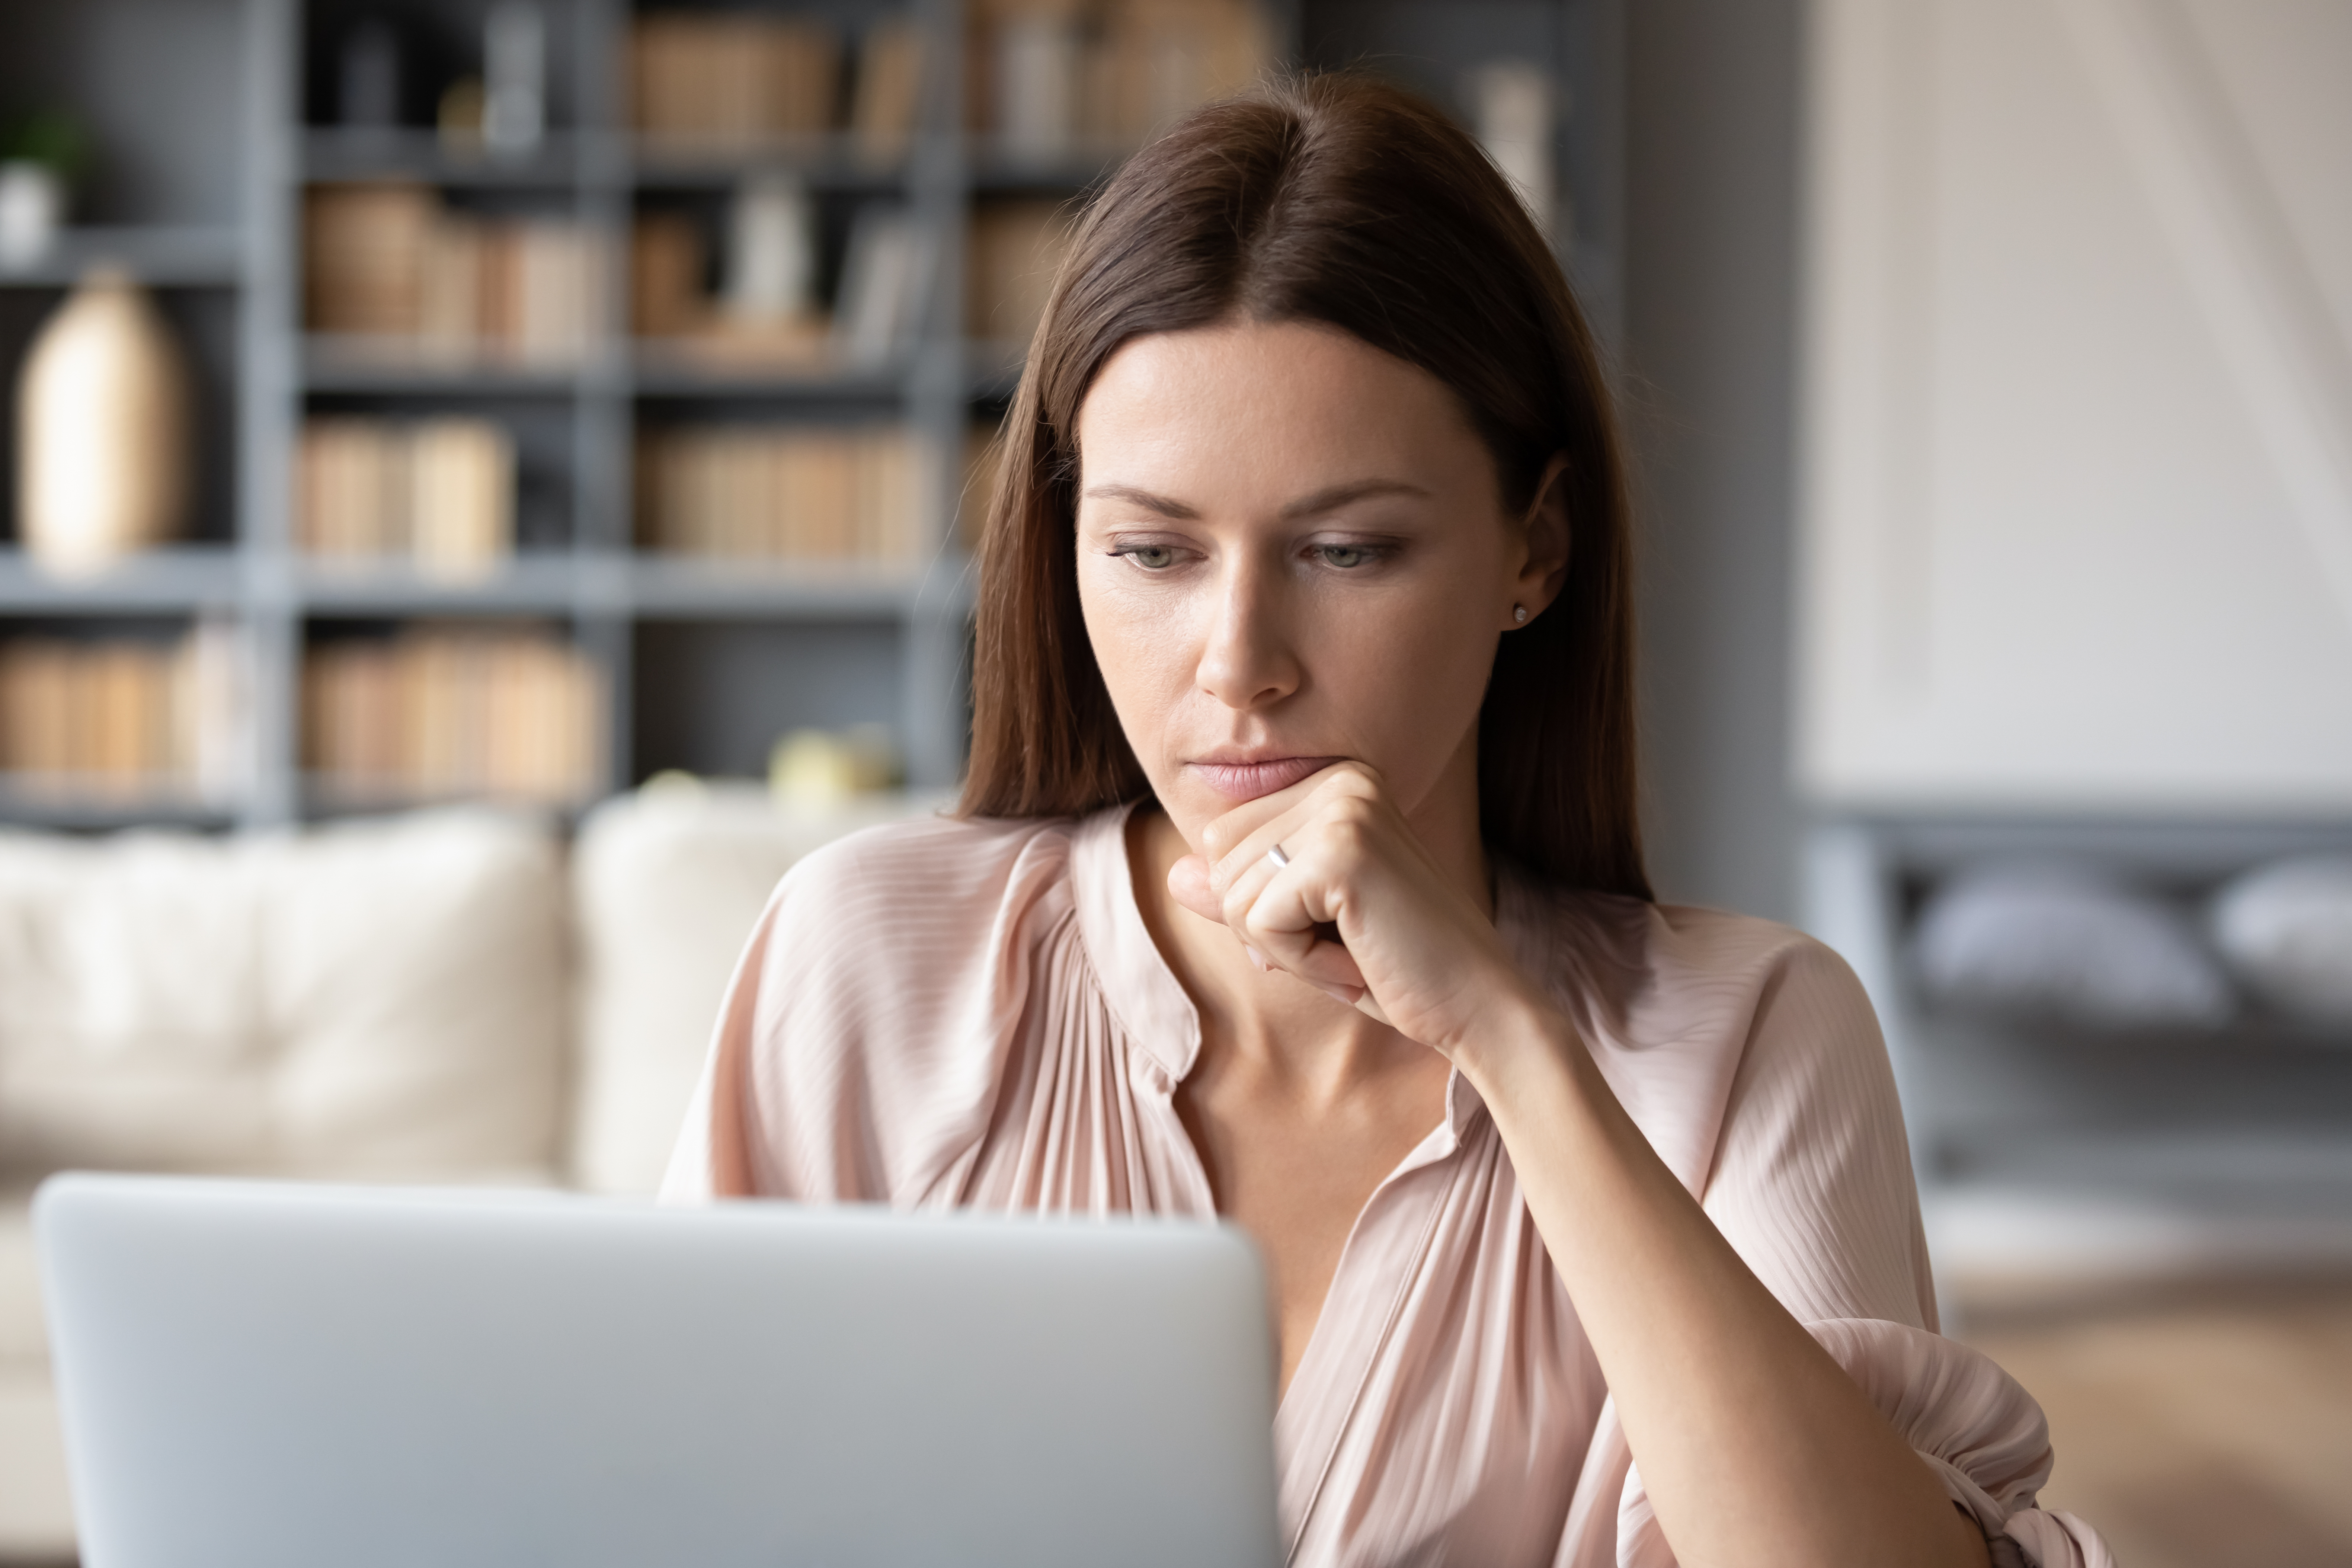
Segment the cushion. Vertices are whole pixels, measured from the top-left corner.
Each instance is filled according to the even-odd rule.
[[[574,898],[583,973],[572,1175],[577,1184],[604,1193],[652,1194],[657,1187],[705,1059],[720,1004],[737,960],[776,882],[802,855],[856,829],[944,807],[944,795],[889,795],[856,797],[835,807],[783,810],[760,788],[677,781],[606,801],[583,822],[574,858]]]
[[[2322,1024],[2352,1026],[2352,858],[2315,857],[2279,862],[2250,871],[2224,887],[2215,897],[2210,914],[2213,941],[2238,976],[2263,999],[2282,1009]]]
[[[2039,1016],[2095,1027],[2217,1026],[2233,1016],[2237,1000],[2229,980],[2173,905],[2088,868],[1994,864],[1963,872],[1938,887],[1921,912],[1914,941],[1915,963],[1923,986],[1934,1000],[1957,1008]]]
[[[45,1364],[47,1353],[42,1301],[37,1280],[28,1209],[30,1192],[26,1187],[14,1185],[0,1189],[0,1371],[37,1369]]]
[[[56,1397],[45,1367],[0,1363],[0,1563],[69,1564],[73,1560],[75,1537]]]
[[[469,1179],[544,1171],[555,1157],[568,970],[562,860],[547,826],[524,816],[466,809],[351,823],[304,832],[221,837],[148,832],[91,841],[0,833],[0,1144],[12,1166],[101,1165],[330,1176]]]

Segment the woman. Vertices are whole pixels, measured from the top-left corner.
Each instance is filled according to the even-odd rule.
[[[1201,110],[1128,163],[1087,212],[1058,278],[1010,415],[982,561],[972,764],[959,817],[859,834],[787,876],[742,959],[669,1190],[944,1207],[1229,1215],[1258,1240],[1276,1299],[1282,1520],[1296,1563],[2072,1564],[2106,1560],[2087,1529],[2030,1507],[2049,1459],[2039,1411],[1995,1366],[1939,1338],[1892,1077],[1865,997],[1838,959],[1782,927],[1651,902],[1635,826],[1626,507],[1616,434],[1589,334],[1544,242],[1476,146],[1418,100],[1365,79],[1327,75]]]

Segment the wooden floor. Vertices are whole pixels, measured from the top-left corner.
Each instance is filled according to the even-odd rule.
[[[2100,1528],[2124,1568],[2344,1568],[2352,1563],[2352,1280],[2317,1283],[2183,1287],[2100,1300],[1974,1306],[1955,1326],[1957,1335],[1992,1354],[2042,1403],[2058,1461],[2042,1503],[2078,1513]]]

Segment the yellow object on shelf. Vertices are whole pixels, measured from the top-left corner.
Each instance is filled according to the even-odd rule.
[[[863,723],[841,731],[797,728],[778,740],[771,753],[769,778],[771,792],[780,804],[798,807],[821,806],[891,787],[898,782],[900,770],[897,750],[887,726]]]

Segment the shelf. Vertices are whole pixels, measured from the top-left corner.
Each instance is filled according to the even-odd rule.
[[[559,799],[530,795],[474,791],[425,791],[390,786],[380,788],[360,787],[319,773],[304,773],[300,788],[303,815],[310,818],[369,816],[438,808],[475,807],[527,813],[570,821],[592,806],[610,792],[602,788]]]
[[[304,562],[298,572],[297,599],[304,614],[327,618],[453,615],[573,615],[584,612],[660,619],[724,619],[781,616],[822,619],[899,619],[924,613],[956,614],[968,607],[971,595],[961,558],[945,559],[930,569],[898,564],[583,552],[525,553],[477,581],[428,576],[405,561]]]
[[[68,228],[60,232],[48,256],[26,267],[0,268],[0,287],[65,287],[77,283],[89,268],[107,262],[122,266],[143,285],[176,287],[237,287],[244,276],[243,235],[232,226],[154,226]]]
[[[617,378],[583,363],[517,364],[433,354],[405,341],[313,335],[303,340],[302,383],[308,392],[461,397],[518,395],[561,397],[599,386],[618,386]]]
[[[391,616],[444,613],[474,614],[570,614],[576,608],[582,591],[577,559],[568,552],[525,552],[498,564],[494,570],[479,577],[467,578],[425,573],[405,560],[307,559],[298,571],[297,598],[303,611],[313,615]]]
[[[668,397],[767,397],[877,399],[902,395],[909,366],[904,357],[872,368],[846,369],[820,364],[747,363],[737,365],[654,342],[640,341],[633,351],[630,384],[637,395]]]
[[[126,789],[119,779],[47,775],[35,783],[21,775],[0,774],[0,822],[60,829],[105,830],[157,824],[189,828],[226,827],[236,816],[234,805],[202,796],[191,787],[170,784],[160,785],[143,783]]]
[[[301,177],[312,183],[409,180],[446,186],[525,189],[563,189],[578,183],[583,150],[582,138],[561,132],[550,134],[529,153],[500,153],[446,144],[435,132],[418,130],[358,131],[311,128],[302,135]]]
[[[637,617],[655,619],[728,619],[781,615],[825,619],[899,619],[933,608],[942,614],[960,612],[970,602],[970,589],[960,563],[942,562],[929,572],[919,566],[813,562],[778,563],[751,559],[646,555],[632,563],[628,597]]]
[[[239,598],[242,581],[237,554],[232,547],[194,545],[167,548],[131,555],[91,575],[61,575],[38,564],[19,548],[0,549],[0,612],[48,616],[97,616],[147,612],[186,612],[235,606]]]
[[[953,320],[961,277],[932,276],[917,332],[887,363],[852,368],[629,341],[622,325],[635,213],[673,208],[709,217],[745,179],[782,174],[816,194],[826,268],[838,269],[845,219],[871,199],[902,203],[931,260],[944,267],[992,202],[1063,201],[1100,186],[1133,149],[1092,140],[1042,158],[963,126],[927,96],[914,136],[884,155],[847,131],[745,142],[642,136],[615,111],[637,5],[551,6],[551,107],[564,121],[520,156],[447,144],[428,125],[367,132],[307,122],[308,105],[333,100],[332,59],[311,46],[341,25],[349,5],[227,3],[242,37],[212,58],[140,49],[109,20],[115,6],[37,5],[0,26],[0,50],[51,37],[124,86],[89,104],[104,146],[141,151],[137,213],[188,215],[193,223],[68,229],[41,263],[0,276],[0,302],[25,314],[108,257],[157,288],[234,291],[170,297],[206,357],[207,428],[235,437],[208,459],[205,495],[235,510],[235,540],[151,552],[88,578],[58,578],[0,540],[0,611],[13,634],[100,632],[110,616],[142,633],[218,612],[248,629],[251,787],[232,809],[142,798],[97,805],[0,796],[0,817],[95,827],[152,820],[255,824],[419,804],[409,796],[354,801],[299,769],[304,623],[330,636],[412,618],[523,616],[565,627],[614,679],[604,712],[612,777],[662,760],[632,732],[666,710],[690,708],[747,758],[793,708],[710,683],[849,682],[860,705],[900,725],[915,777],[943,785],[960,771],[967,721],[960,666],[975,585],[970,562],[950,542],[926,560],[892,565],[637,555],[625,543],[637,434],[696,421],[898,422],[943,458],[961,452],[972,420],[1015,390],[1025,345],[959,340]],[[303,334],[305,188],[371,181],[409,181],[463,211],[563,216],[603,258],[588,340],[563,363],[436,353],[412,340]],[[397,421],[464,414],[498,420],[515,443],[518,512],[531,527],[569,516],[579,542],[528,552],[472,581],[420,572],[413,562],[310,559],[279,544],[305,417],[331,411]],[[887,17],[922,29],[927,89],[961,80],[974,42],[957,6],[857,0],[821,9],[847,37]],[[806,626],[810,665],[763,662]],[[1276,3],[1268,16],[1296,47],[1305,14]],[[921,485],[926,510],[954,508],[943,475]],[[472,33],[472,5],[441,18]],[[741,659],[695,662],[740,645]]]
[[[1080,146],[1053,153],[1026,151],[998,142],[974,141],[969,169],[969,181],[977,194],[1046,194],[1075,195],[1104,183],[1137,148],[1125,145]]]
[[[814,188],[880,191],[906,185],[915,163],[912,150],[895,156],[876,155],[850,134],[784,139],[758,144],[680,142],[635,137],[623,142],[620,180],[642,189],[702,189],[728,185],[758,174],[788,174]]]

